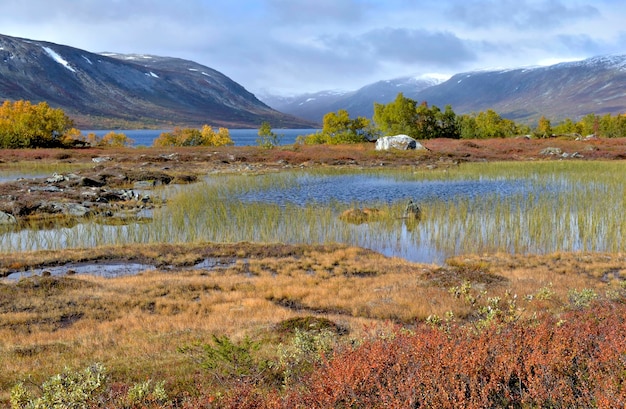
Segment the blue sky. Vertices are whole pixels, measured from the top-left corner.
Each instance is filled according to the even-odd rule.
[[[446,0],[433,1],[411,0],[186,0],[177,2],[170,0],[0,0],[0,34],[64,44],[94,52],[142,53],[189,59],[218,70],[258,95],[268,93],[288,95],[325,90],[352,90],[375,81],[406,76],[440,75],[445,76],[472,70],[534,66],[610,54],[626,54],[626,7],[621,0]]]

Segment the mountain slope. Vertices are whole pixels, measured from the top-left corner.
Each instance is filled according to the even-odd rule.
[[[626,56],[611,56],[609,57],[598,57],[576,62],[564,63],[543,67],[463,73],[454,76],[442,84],[421,91],[415,96],[418,100],[439,106],[450,104],[457,113],[475,112],[493,109],[505,117],[522,122],[534,122],[542,115],[555,120],[561,120],[567,118],[575,119],[590,113],[603,114],[609,113],[614,114],[626,112]]]
[[[174,125],[197,126],[204,124],[231,127],[251,127],[259,125],[263,121],[268,121],[275,127],[310,127],[311,123],[276,111],[264,104],[240,85],[215,70],[193,62],[174,58],[137,55],[97,54],[67,46],[0,35],[0,99],[27,100],[32,102],[47,101],[51,106],[61,108],[76,121],[79,126],[88,128],[133,125],[170,126]]]
[[[367,85],[355,91],[349,92],[321,91],[317,93],[305,94],[292,97],[281,97],[268,95],[260,97],[268,105],[280,111],[321,123],[324,115],[329,112],[335,112],[340,109],[346,109],[352,117],[363,116],[371,119],[373,112],[374,102],[385,103],[392,102],[400,91],[406,96],[410,97],[425,88],[435,85],[439,81],[432,79],[420,79],[412,77],[404,77],[399,79],[381,81]]]
[[[400,91],[404,96],[442,108],[449,104],[457,114],[476,112],[492,109],[503,116],[520,122],[534,123],[542,114],[555,122],[567,118],[576,119],[589,113],[608,114],[626,113],[626,55],[597,57],[577,62],[564,63],[542,67],[470,72],[458,74],[441,83],[410,82],[405,79],[377,82],[350,93],[318,93],[283,99],[264,97],[264,101],[278,110],[305,118],[321,121],[324,114],[344,108],[353,116],[372,117],[374,102],[383,103],[391,102]]]

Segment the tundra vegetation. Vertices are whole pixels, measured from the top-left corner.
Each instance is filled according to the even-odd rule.
[[[425,140],[428,152],[375,152],[370,144],[262,148],[158,146],[137,153],[126,147],[91,147],[79,150],[3,151],[1,167],[42,166],[47,160],[65,170],[79,168],[103,151],[116,166],[166,160],[164,154],[178,156],[159,167],[190,166],[206,174],[209,160],[217,173],[193,185],[163,193],[168,205],[155,211],[152,223],[109,229],[86,222],[80,233],[51,231],[41,244],[35,235],[1,245],[0,276],[19,270],[25,277],[0,281],[0,403],[16,408],[91,407],[152,408],[237,408],[420,407],[604,408],[623,407],[626,400],[626,299],[625,216],[614,209],[624,207],[623,162],[588,158],[623,158],[623,141],[570,142],[555,138],[549,142],[556,146],[593,147],[585,159],[556,160],[538,153],[544,141],[438,138]],[[454,249],[443,265],[414,263],[349,244],[362,228],[339,218],[342,213],[362,205],[375,234],[391,242],[404,223],[393,216],[403,213],[405,202],[304,204],[300,206],[239,200],[243,194],[293,187],[303,175],[313,178],[349,174],[410,180],[531,180],[542,188],[532,193],[429,201],[423,208],[421,220],[404,234]],[[105,272],[108,263],[139,263],[146,266],[139,274],[108,278],[74,273],[72,266],[83,262]],[[328,124],[360,130],[370,126],[338,112]],[[481,162],[482,157],[508,159],[522,155],[536,160]],[[65,265],[63,275],[51,275],[44,270]],[[544,120],[543,131],[555,130]],[[44,272],[28,276],[36,267]],[[31,251],[40,244],[47,250]]]

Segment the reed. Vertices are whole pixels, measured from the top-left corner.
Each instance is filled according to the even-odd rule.
[[[163,193],[168,205],[154,211],[153,222],[113,226],[91,223],[48,231],[23,231],[0,235],[0,245],[5,252],[128,243],[191,243],[200,241],[223,242],[345,243],[362,246],[416,260],[444,262],[447,257],[462,253],[507,252],[516,254],[547,253],[558,251],[625,251],[626,213],[615,210],[623,208],[626,190],[623,162],[581,161],[474,163],[441,170],[430,170],[418,168],[353,170],[324,168],[310,171],[295,171],[256,175],[214,175],[199,183]],[[503,191],[479,196],[470,194],[453,197],[418,199],[425,215],[419,223],[409,223],[401,218],[405,201],[379,201],[341,202],[337,200],[319,201],[313,196],[305,204],[274,200],[290,189],[306,189],[307,181],[344,175],[356,175],[363,178],[384,178],[400,182],[451,181],[468,180],[503,183]],[[353,207],[378,208],[380,217],[362,224],[347,223],[338,218],[342,212]]]

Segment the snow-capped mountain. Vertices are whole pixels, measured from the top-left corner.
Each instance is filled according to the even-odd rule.
[[[267,104],[278,110],[312,120],[320,121],[324,114],[343,108],[348,110],[351,116],[372,116],[374,102],[387,103],[393,100],[398,92],[403,92],[404,96],[442,108],[449,104],[457,114],[476,112],[492,109],[505,117],[521,122],[532,123],[543,115],[556,122],[568,118],[575,120],[589,113],[602,114],[616,114],[626,112],[626,54],[596,57],[580,61],[555,64],[550,66],[486,70],[456,74],[446,81],[425,80],[406,78],[397,80],[376,82],[353,92],[338,94],[318,93],[283,99],[261,97]]]
[[[254,127],[267,120],[275,127],[310,127],[311,123],[276,111],[261,102],[252,94],[220,72],[194,62],[175,58],[140,55],[123,55],[112,53],[97,54],[67,46],[0,35],[0,99],[29,100],[34,103],[45,101],[54,107],[61,108],[83,128],[127,126],[154,126],[161,127],[210,125],[232,127]]]

